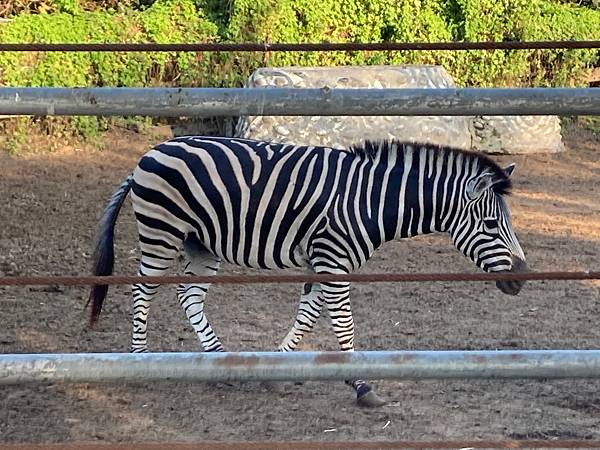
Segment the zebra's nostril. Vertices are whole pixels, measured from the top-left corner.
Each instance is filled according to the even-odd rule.
[[[496,286],[504,293],[510,295],[517,295],[525,284],[525,280],[500,280],[496,282]],[[528,271],[528,267],[526,262],[522,259],[513,255],[512,262],[512,267],[510,271],[503,271],[506,273],[523,273]]]
[[[513,256],[512,261],[512,267],[511,272],[520,273],[529,271],[526,261],[520,258],[519,257]]]

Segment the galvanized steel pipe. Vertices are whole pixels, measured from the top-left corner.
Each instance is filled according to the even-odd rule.
[[[59,382],[140,382],[169,380],[184,381],[246,381],[267,380],[280,381],[366,379],[438,379],[461,378],[600,378],[600,350],[525,350],[521,351],[367,351],[345,352],[297,352],[291,353],[271,352],[213,353],[157,353],[135,354],[121,353],[59,354],[0,354],[0,384]]]
[[[523,115],[600,115],[600,89],[588,88],[520,88],[410,89],[334,89],[326,87],[320,89],[260,88],[18,88],[2,87],[0,91],[0,115],[74,115],[117,116],[141,115],[156,116],[228,116],[261,115],[375,116],[386,115],[421,116]]]

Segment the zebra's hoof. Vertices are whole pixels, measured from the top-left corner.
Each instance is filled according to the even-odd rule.
[[[272,381],[262,381],[258,383],[261,389],[261,390],[269,392],[279,392],[281,387],[280,384]]]
[[[207,385],[213,389],[217,390],[221,390],[226,389],[228,390],[235,387],[235,384],[234,384],[230,382],[214,381],[210,381],[206,383],[208,384]]]
[[[387,402],[381,398],[373,391],[369,390],[363,394],[357,396],[357,404],[362,407],[367,407],[371,408],[380,407],[386,404]]]

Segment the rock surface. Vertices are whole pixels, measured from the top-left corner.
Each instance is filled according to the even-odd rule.
[[[472,149],[478,151],[489,153],[514,154],[541,153],[554,153],[564,150],[564,145],[562,141],[560,121],[557,116],[477,116],[472,119],[471,125]]]
[[[471,147],[470,120],[466,117],[428,116],[422,117],[394,116],[251,116],[240,119],[236,131],[236,136],[256,139],[311,145],[324,145],[339,148],[346,148],[352,144],[367,139],[396,139],[428,142],[466,148]],[[448,88],[455,87],[454,81],[441,66],[369,66],[367,67],[339,67],[317,68],[294,67],[284,68],[261,68],[254,72],[248,80],[247,87],[276,87],[319,88],[325,86],[333,88]]]
[[[427,116],[423,117],[395,116],[248,116],[239,119],[234,136],[307,145],[321,145],[343,148],[364,140],[395,139],[447,145],[490,153],[504,153],[508,154],[554,152],[563,150],[559,119],[555,116],[479,116],[475,117],[447,116]],[[401,66],[333,67],[312,67],[260,68],[249,77],[247,86],[254,88],[282,87],[301,88],[320,88],[326,86],[333,88],[453,88],[455,84],[451,76],[440,66],[418,65]]]

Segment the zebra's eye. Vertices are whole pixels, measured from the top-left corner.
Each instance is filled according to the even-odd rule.
[[[498,233],[498,221],[494,218],[486,218],[482,220],[483,224],[484,232],[492,234]]]

